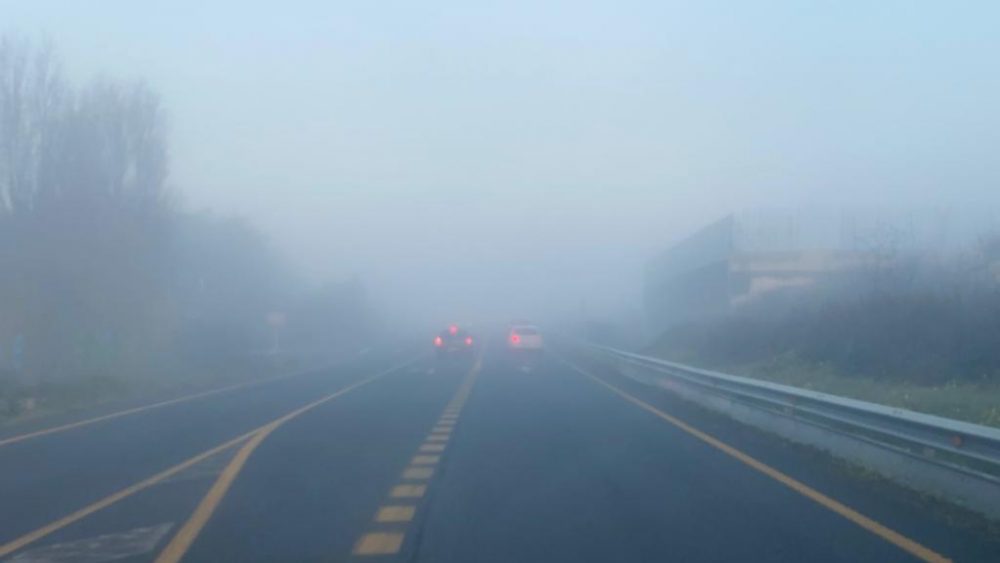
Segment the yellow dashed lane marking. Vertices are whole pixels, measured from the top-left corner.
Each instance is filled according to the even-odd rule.
[[[405,535],[401,533],[390,533],[378,532],[364,535],[356,545],[353,553],[356,555],[384,555],[395,554],[399,552]]]
[[[381,523],[389,523],[408,522],[413,519],[415,512],[415,506],[400,506],[395,505],[391,506],[385,506],[381,507],[376,515],[375,520]]]
[[[808,498],[823,506],[918,558],[926,562],[943,563],[951,560],[944,556],[863,515],[849,507],[821,493],[785,474],[673,416],[662,411],[598,377],[593,375],[567,362],[575,370],[629,402],[669,423],[687,433]]]
[[[411,467],[403,471],[403,478],[412,480],[423,479],[428,479],[434,474],[434,469],[430,467]]]
[[[435,471],[433,465],[439,463],[441,456],[428,454],[443,452],[459,413],[469,393],[482,364],[481,356],[472,368],[425,442],[417,448],[419,453],[412,458],[410,466],[403,471],[401,479],[405,481],[428,480],[432,478]],[[353,555],[360,556],[394,555],[400,552],[404,540],[405,533],[377,531],[363,535],[354,547]],[[374,521],[382,524],[409,523],[414,517],[417,506],[396,505],[389,505],[379,508]],[[391,490],[389,496],[395,499],[418,499],[424,496],[427,490],[427,484],[404,483],[394,486]]]
[[[404,484],[400,485],[396,485],[392,490],[390,494],[391,498],[417,498],[422,497],[426,490],[426,485],[420,484]]]

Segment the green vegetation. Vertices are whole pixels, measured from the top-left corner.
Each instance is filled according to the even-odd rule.
[[[126,375],[103,375],[87,376],[77,375],[67,378],[48,378],[38,382],[28,382],[16,377],[0,377],[0,426],[18,423],[51,415],[96,407],[106,404],[126,401],[153,402],[176,396],[208,390],[288,373],[314,365],[297,356],[289,355],[268,355],[257,357],[248,356],[219,366],[200,366],[195,362],[180,357],[170,365],[148,366],[140,372]]]
[[[1000,427],[1000,383],[974,383],[952,381],[939,385],[922,385],[898,380],[890,381],[839,372],[828,364],[806,362],[789,352],[762,361],[740,365],[722,364],[706,360],[700,361],[690,356],[685,357],[665,356],[671,360],[692,364],[715,370],[871,402],[980,424]]]
[[[825,286],[766,295],[722,315],[680,325],[667,330],[648,352],[679,362],[981,424],[1000,426],[1000,287],[994,265],[1000,263],[1000,239],[988,239],[975,257],[894,259],[875,271],[864,271]]]

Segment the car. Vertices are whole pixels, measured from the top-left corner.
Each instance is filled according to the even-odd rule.
[[[437,356],[440,359],[454,356],[471,355],[475,349],[476,341],[468,331],[453,324],[435,336],[433,342]]]
[[[515,351],[541,352],[544,348],[544,340],[538,328],[534,325],[522,324],[516,324],[509,327],[507,342],[508,349]]]

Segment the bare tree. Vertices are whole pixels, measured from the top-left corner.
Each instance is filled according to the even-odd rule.
[[[158,322],[164,316],[169,214],[166,204],[167,144],[159,98],[146,84],[97,79],[76,94],[64,82],[51,45],[36,46],[24,39],[0,36],[0,265],[5,275],[0,276],[0,349],[15,338],[27,341],[28,362],[43,372],[58,373],[82,369],[100,371],[111,356],[142,355],[169,330],[169,323]]]
[[[46,204],[65,204],[88,210],[109,205],[147,211],[158,208],[165,203],[167,168],[167,148],[164,122],[158,96],[142,83],[124,85],[104,79],[98,79],[86,88],[68,111],[52,121],[47,141],[41,154],[40,180],[38,190]]]
[[[0,38],[0,214],[15,214],[33,208],[37,196],[41,154],[49,139],[53,124],[64,107],[66,90],[51,44],[46,42],[36,50],[27,39],[4,36]]]
[[[285,310],[293,284],[281,262],[254,228],[241,222],[185,215],[170,207],[167,186],[168,156],[164,114],[158,95],[146,84],[99,78],[73,90],[63,79],[51,47],[0,36],[0,381],[10,371],[11,349],[21,351],[17,377],[28,383],[147,372],[162,364],[164,372],[180,357],[203,364],[228,360],[262,346],[267,312]],[[362,312],[352,301],[360,292],[354,286],[331,289],[314,300],[342,319],[353,319],[355,332]]]

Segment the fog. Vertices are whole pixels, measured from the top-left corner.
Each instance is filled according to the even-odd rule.
[[[51,40],[71,81],[83,82],[98,74],[143,80],[162,97],[170,148],[169,185],[184,208],[248,218],[310,283],[358,278],[389,323],[628,315],[639,307],[644,261],[698,228],[733,211],[762,208],[927,205],[995,206],[1000,198],[1000,110],[1000,41],[997,3],[841,2],[837,3],[507,2],[488,7],[479,3],[177,2],[150,4],[124,1],[93,3],[39,0],[2,2],[0,30]]]
[[[917,0],[510,0],[504,1],[0,0],[0,560],[7,561],[424,561],[887,561],[1000,561],[1000,45],[1000,0],[929,2]]]

